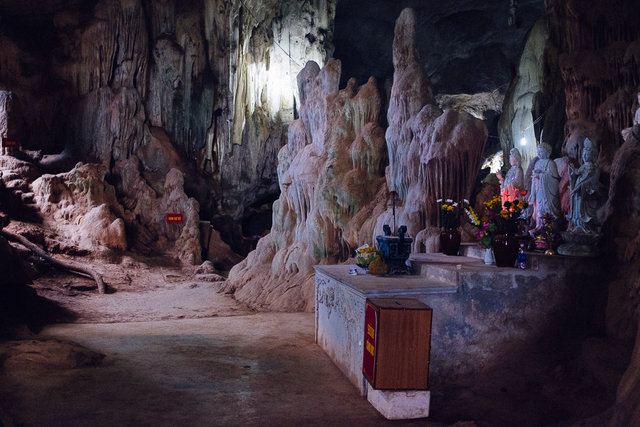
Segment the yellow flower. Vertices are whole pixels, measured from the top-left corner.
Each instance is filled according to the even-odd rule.
[[[501,217],[505,219],[509,219],[509,215],[510,216],[508,211],[506,210],[502,210],[500,213]]]

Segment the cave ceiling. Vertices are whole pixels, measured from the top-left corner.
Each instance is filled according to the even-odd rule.
[[[518,0],[515,25],[508,25],[509,0],[496,0],[474,1],[459,0],[446,2],[417,0],[383,1],[350,0],[339,1],[337,6],[334,42],[336,46],[335,56],[343,61],[343,81],[352,76],[365,81],[371,74],[379,80],[388,80],[393,73],[391,43],[395,19],[403,8],[410,7],[415,10],[417,21],[417,42],[423,64],[434,85],[434,93],[473,93],[499,89],[503,91],[514,76],[516,63],[523,47],[527,33],[533,25],[544,13],[544,2],[540,0]]]

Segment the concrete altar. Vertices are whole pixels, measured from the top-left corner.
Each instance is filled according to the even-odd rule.
[[[547,341],[565,338],[566,334],[581,333],[587,328],[595,301],[599,281],[600,267],[597,260],[574,257],[528,253],[529,269],[503,268],[485,265],[481,259],[474,256],[447,256],[440,253],[428,254],[415,254],[410,258],[415,274],[410,276],[377,277],[363,274],[355,276],[349,275],[350,265],[319,265],[315,267],[316,273],[315,338],[319,344],[363,396],[367,395],[368,384],[362,373],[365,302],[367,298],[388,297],[414,297],[433,308],[430,368],[430,383],[432,388],[461,376],[484,370],[508,358],[515,358]]]

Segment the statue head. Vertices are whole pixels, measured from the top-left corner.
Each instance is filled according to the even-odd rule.
[[[598,150],[596,145],[588,137],[584,141],[583,146],[582,157],[583,163],[588,163],[586,162],[592,163],[596,161],[598,156]]]
[[[509,159],[512,166],[514,166],[520,163],[521,161],[521,155],[518,149],[514,147],[510,151],[510,155]]]
[[[548,159],[551,153],[551,147],[549,144],[545,143],[540,143],[537,148],[538,156],[541,159]]]

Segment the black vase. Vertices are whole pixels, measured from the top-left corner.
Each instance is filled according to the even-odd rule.
[[[492,248],[494,253],[495,263],[497,267],[514,267],[517,258],[519,246],[519,240],[514,234],[497,234],[493,237],[492,244]]]
[[[440,235],[440,239],[441,251],[446,255],[457,255],[460,247],[461,238],[461,234],[459,228],[446,228],[441,231]]]

